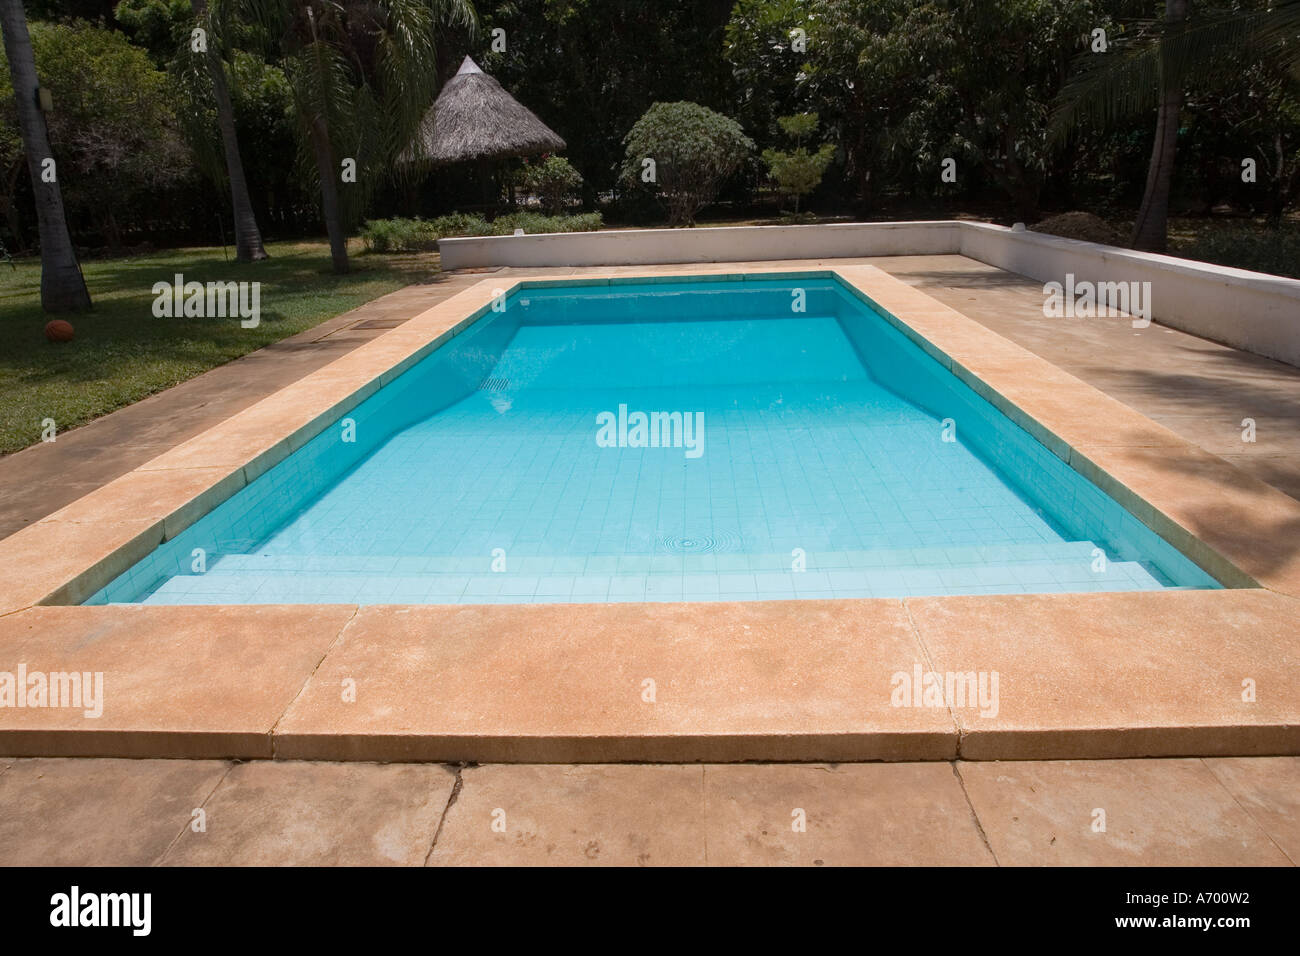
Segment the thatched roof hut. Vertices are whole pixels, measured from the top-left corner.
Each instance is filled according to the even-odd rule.
[[[470,161],[480,162],[564,150],[566,143],[533,113],[514,99],[495,79],[485,73],[467,55],[457,74],[445,84],[437,99],[422,121],[412,144],[404,158],[442,164]]]

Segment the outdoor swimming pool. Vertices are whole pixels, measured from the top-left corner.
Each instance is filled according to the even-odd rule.
[[[1219,587],[1211,577],[944,368],[851,287],[824,275],[536,285],[504,298],[473,325],[330,425],[311,441],[104,587],[87,603],[216,604],[313,603],[512,603],[751,600]]]

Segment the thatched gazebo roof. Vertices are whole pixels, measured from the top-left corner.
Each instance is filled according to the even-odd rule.
[[[563,150],[567,144],[533,113],[514,99],[495,79],[485,73],[467,55],[457,74],[445,84],[436,101],[426,114],[404,158],[442,164],[470,161],[484,161]]]

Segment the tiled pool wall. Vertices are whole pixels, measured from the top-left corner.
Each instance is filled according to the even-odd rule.
[[[162,545],[88,599],[87,604],[124,603],[135,601],[171,576],[194,573],[195,549],[201,551],[201,560],[208,565],[225,553],[243,553],[251,549],[303,507],[329,489],[397,432],[451,405],[477,389],[519,326],[519,313],[508,308],[503,312],[486,311],[483,317],[390,383],[342,414],[299,449]],[[354,441],[344,441],[343,430],[348,419]]]
[[[837,281],[834,293],[858,308],[846,309],[839,317],[864,366],[880,384],[943,421],[951,418],[960,441],[991,465],[1070,539],[1091,539],[1104,546],[1107,561],[1153,561],[1169,581],[1186,586],[1212,588],[1221,586],[1214,578],[956,376],[895,325],[897,319]],[[889,355],[890,362],[878,361],[880,355]]]
[[[895,325],[893,317],[830,273],[646,279],[630,277],[590,282],[525,282],[507,298],[504,312],[487,310],[475,323],[333,422],[302,447],[105,586],[85,603],[96,604],[137,601],[171,576],[195,573],[196,548],[208,565],[225,553],[246,553],[337,482],[395,434],[477,391],[521,325],[602,322],[600,299],[615,296],[621,300],[618,321],[686,321],[716,318],[709,295],[676,297],[670,314],[650,293],[658,283],[692,281],[692,291],[743,294],[755,304],[745,318],[790,316],[793,292],[802,290],[806,315],[834,315],[864,366],[878,383],[936,417],[936,434],[943,419],[953,419],[960,442],[987,462],[1067,538],[1093,540],[1104,547],[1108,561],[1141,560],[1155,564],[1166,579],[1184,586],[1219,587],[1213,578],[954,375]],[[343,441],[343,422],[353,422],[355,441]],[[576,286],[593,297],[572,297]]]

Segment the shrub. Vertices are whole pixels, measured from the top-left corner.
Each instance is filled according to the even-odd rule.
[[[366,223],[361,230],[361,237],[367,251],[380,253],[428,251],[434,249],[437,237],[433,232],[433,223],[414,219],[395,218],[387,220],[373,220]]]
[[[367,251],[377,253],[422,252],[434,250],[438,239],[447,237],[509,235],[519,228],[530,234],[564,232],[595,231],[603,225],[601,213],[566,216],[547,216],[536,213],[522,212],[499,217],[490,223],[476,214],[454,213],[429,220],[399,218],[368,221],[359,232]]]
[[[567,216],[547,216],[531,212],[521,212],[499,217],[491,225],[493,235],[510,235],[517,229],[522,229],[528,234],[593,231],[600,229],[603,221],[600,213],[595,213]]]
[[[520,172],[519,183],[527,190],[537,195],[544,209],[551,215],[558,215],[584,181],[581,175],[564,157],[550,156],[539,162],[525,165]]]
[[[802,144],[804,139],[815,132],[819,124],[818,113],[802,113],[778,118],[778,123],[787,136],[795,140],[796,149],[791,152],[784,152],[772,149],[764,150],[762,156],[768,167],[769,175],[776,183],[780,193],[794,198],[794,214],[798,217],[801,197],[815,190],[820,183],[827,168],[834,157],[835,147],[831,144],[824,144],[814,153],[810,153]]]
[[[725,180],[740,168],[755,146],[735,121],[700,105],[688,102],[654,103],[625,136],[626,151],[622,177],[625,183],[654,191],[668,210],[670,225],[691,225],[699,211],[713,201]]]
[[[432,219],[429,223],[430,231],[434,239],[452,236],[483,236],[493,234],[491,225],[480,215],[468,213],[453,213]]]
[[[1300,278],[1300,227],[1288,222],[1275,229],[1255,224],[1231,224],[1206,221],[1193,238],[1174,240],[1169,253],[1184,258],[1291,278]]]

